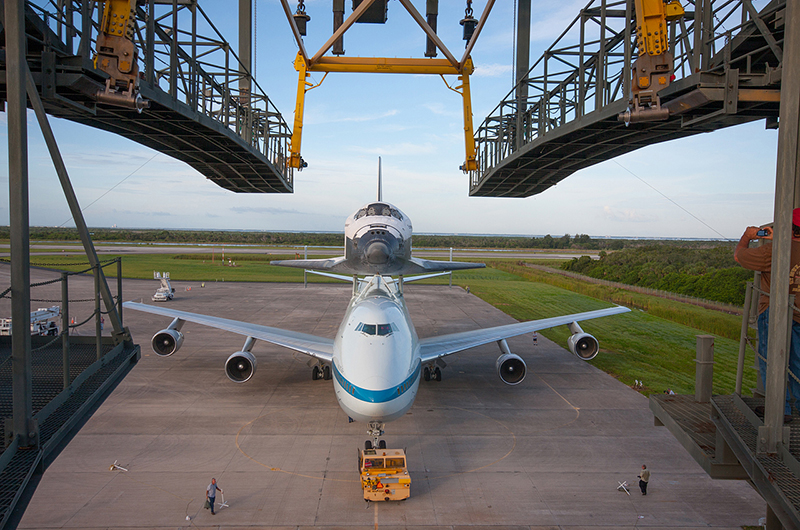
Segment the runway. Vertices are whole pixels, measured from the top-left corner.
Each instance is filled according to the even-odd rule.
[[[766,511],[765,503],[746,482],[711,480],[665,428],[654,427],[646,398],[540,336],[535,347],[529,335],[509,340],[510,349],[524,358],[530,370],[525,381],[516,387],[505,386],[494,372],[499,349],[493,344],[448,357],[443,381],[423,383],[411,412],[386,427],[387,445],[406,448],[412,480],[411,498],[401,503],[364,503],[356,469],[356,450],[367,438],[365,424],[350,423],[335,401],[331,381],[313,381],[304,356],[259,341],[253,351],[258,358],[257,372],[249,383],[235,385],[226,378],[222,364],[245,343],[240,336],[186,323],[184,348],[170,358],[159,358],[149,350],[150,336],[170,323],[168,319],[126,310],[123,317],[144,352],[140,362],[47,470],[19,527],[24,529],[265,528],[269,529],[402,528],[433,529],[479,528],[506,529],[706,528],[735,529],[756,524]],[[350,296],[350,285],[208,283],[172,281],[177,296],[170,307],[328,336],[334,335]],[[420,337],[513,322],[508,316],[458,287],[407,285],[406,300]],[[205,487],[215,476],[229,505],[213,516],[203,507]],[[125,280],[125,298],[148,301],[158,285],[155,281]],[[641,495],[634,483],[643,462],[653,471],[647,497]],[[616,488],[623,480],[632,485],[630,497]],[[80,297],[80,288],[70,285],[70,296]],[[108,470],[116,461],[128,472]]]

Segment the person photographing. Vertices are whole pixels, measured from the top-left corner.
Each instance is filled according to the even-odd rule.
[[[772,227],[761,228],[750,226],[744,232],[734,252],[734,259],[745,269],[761,272],[760,294],[758,308],[757,328],[758,334],[759,368],[761,383],[765,386],[766,376],[766,364],[768,341],[769,315],[769,297],[771,277],[772,253]],[[789,295],[797,295],[800,291],[800,208],[793,209]],[[800,375],[800,313],[796,309],[793,314],[792,328],[790,337],[789,368],[792,374]],[[800,383],[791,375],[788,380],[784,413],[784,423],[792,422],[791,409],[792,395],[796,399],[800,398]],[[750,248],[748,243],[758,239],[767,241],[761,246]]]

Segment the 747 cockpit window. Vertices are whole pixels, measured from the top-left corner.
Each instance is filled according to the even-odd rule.
[[[380,324],[371,324],[359,323],[355,330],[367,335],[390,336],[394,331],[398,331],[398,327],[394,323]]]

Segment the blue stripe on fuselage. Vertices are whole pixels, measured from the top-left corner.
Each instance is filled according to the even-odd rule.
[[[370,390],[359,387],[347,381],[338,369],[335,362],[332,363],[335,378],[342,388],[352,396],[362,401],[372,403],[383,403],[388,402],[401,396],[411,388],[421,372],[421,362],[418,361],[417,365],[408,378],[400,384],[394,387],[383,390]]]

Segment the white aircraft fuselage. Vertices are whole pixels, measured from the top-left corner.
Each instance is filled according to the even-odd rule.
[[[418,338],[397,283],[377,275],[364,280],[365,284],[352,299],[334,341],[332,368],[335,393],[341,408],[354,420],[365,422],[388,422],[402,417],[412,405],[418,389],[421,371]]]

